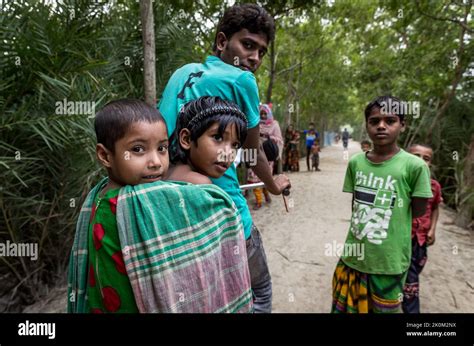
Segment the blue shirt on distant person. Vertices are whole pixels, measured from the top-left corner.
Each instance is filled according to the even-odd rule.
[[[317,138],[318,140],[319,134],[314,130],[304,130],[304,134],[306,135],[306,146],[307,148],[311,148],[314,143]]]

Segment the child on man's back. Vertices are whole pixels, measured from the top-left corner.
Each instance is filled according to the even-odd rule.
[[[196,184],[212,184],[210,178],[220,178],[234,161],[237,151],[245,141],[247,134],[247,122],[245,114],[233,103],[217,97],[206,96],[186,103],[179,114],[175,131],[171,139],[171,161],[174,165],[170,167],[167,180],[185,181]]]

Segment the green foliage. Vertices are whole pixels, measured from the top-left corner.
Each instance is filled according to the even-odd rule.
[[[59,112],[58,103],[70,101],[89,102],[98,110],[109,100],[126,97],[143,98],[142,42],[139,10],[137,2],[111,4],[79,1],[66,4],[62,2],[37,1],[33,2],[1,2],[0,37],[2,44],[0,91],[0,182],[0,242],[8,240],[20,243],[39,243],[39,259],[31,262],[29,258],[0,257],[13,276],[12,288],[21,303],[28,303],[42,292],[43,283],[56,282],[64,278],[77,215],[87,193],[103,172],[95,161],[95,135],[93,131],[93,115],[75,111],[66,114]],[[193,58],[194,37],[191,32],[175,25],[163,6],[155,3],[154,12],[155,17],[157,89],[160,94],[171,74],[176,68]]]
[[[435,147],[435,166],[433,172],[444,186],[445,201],[452,207],[459,207],[462,171],[474,129],[473,103],[474,47],[472,39],[473,25],[469,19],[464,37],[464,52],[460,50],[461,22],[469,11],[469,2],[450,2],[446,1],[426,2],[405,0],[393,1],[340,1],[304,7],[294,16],[283,15],[277,20],[278,28],[275,44],[276,65],[272,98],[275,114],[284,129],[290,121],[300,128],[305,128],[310,121],[315,121],[318,130],[338,130],[340,125],[348,123],[355,127],[355,139],[361,139],[365,137],[363,112],[366,104],[379,95],[390,94],[420,105],[420,116],[411,115],[407,117],[408,129],[399,140],[402,146],[415,142],[429,142]],[[269,55],[258,74],[261,99],[265,99],[269,81],[271,65]],[[454,97],[443,114],[437,115],[456,80],[456,72],[459,67],[463,75],[458,81]],[[458,154],[458,161],[452,159],[453,152]]]
[[[103,172],[96,163],[94,149],[93,116],[79,112],[57,113],[58,102],[65,100],[92,102],[97,110],[110,100],[125,97],[143,97],[143,88],[141,27],[138,2],[44,1],[0,1],[0,43],[2,47],[0,89],[0,241],[34,242],[40,245],[39,259],[1,257],[0,275],[9,272],[13,278],[10,289],[25,304],[36,298],[44,285],[64,278],[76,218],[85,195]],[[435,150],[433,174],[442,183],[445,202],[454,207],[473,203],[474,187],[464,187],[466,159],[474,129],[474,63],[473,24],[469,19],[461,56],[460,44],[461,22],[470,2],[391,0],[286,1],[258,0],[275,17],[277,28],[276,39],[256,76],[263,102],[270,93],[275,115],[284,130],[290,121],[302,129],[314,120],[319,131],[336,130],[344,123],[354,127],[356,139],[364,137],[364,106],[380,94],[391,94],[420,103],[421,116],[407,118],[408,128],[399,142],[404,145],[414,142],[430,142]],[[164,0],[154,2],[157,92],[158,99],[173,70],[186,63],[199,61],[210,53],[219,17],[229,3],[216,0],[188,1]],[[456,91],[444,113],[438,114],[454,83]],[[274,81],[271,94],[269,89],[271,77]],[[458,66],[462,73],[457,81]]]

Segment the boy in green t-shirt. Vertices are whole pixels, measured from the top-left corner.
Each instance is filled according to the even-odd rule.
[[[429,171],[423,160],[400,149],[397,144],[398,135],[405,130],[404,114],[400,114],[401,101],[394,97],[382,96],[370,103],[365,109],[366,129],[373,144],[373,150],[357,154],[350,159],[346,173],[343,190],[353,194],[351,225],[341,257],[333,276],[333,297],[332,312],[360,313],[367,312],[401,312],[401,304],[403,297],[403,288],[411,257],[411,228],[412,218],[424,215],[428,198],[432,197]]]

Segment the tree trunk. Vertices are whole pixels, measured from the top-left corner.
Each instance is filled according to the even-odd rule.
[[[300,87],[300,83],[302,71],[302,51],[300,54],[299,62],[298,73],[296,81],[296,86],[294,89],[294,98],[296,111],[297,127],[299,127],[300,113],[300,108],[299,103],[300,99],[298,95],[299,93]]]
[[[286,124],[290,124],[294,123],[295,119],[293,118],[293,114],[291,114],[295,112],[295,106],[293,102],[294,102],[293,93],[293,84],[292,86],[293,78],[293,69],[289,70],[289,75],[287,81],[286,107],[285,114],[285,120]],[[293,60],[291,56],[290,59],[290,64],[291,66]],[[296,125],[294,129],[297,129]]]
[[[325,135],[326,123],[325,114],[321,112],[320,125],[319,131],[320,135],[320,148],[324,148],[325,146]]]
[[[156,84],[155,61],[155,46],[154,23],[152,0],[140,0],[140,8],[142,28],[142,35],[144,51],[144,92],[145,102],[151,106],[156,108]]]
[[[473,216],[473,210],[474,208],[473,203],[474,197],[469,195],[474,193],[474,133],[471,137],[471,141],[465,162],[462,182],[464,182],[460,188],[460,203],[457,209],[458,211],[456,221],[456,225],[460,227],[468,228],[472,222]]]
[[[272,40],[270,46],[270,65],[269,78],[269,82],[266,95],[266,102],[267,104],[271,102],[273,87],[275,78],[276,70],[276,58],[275,45],[274,40]]]

